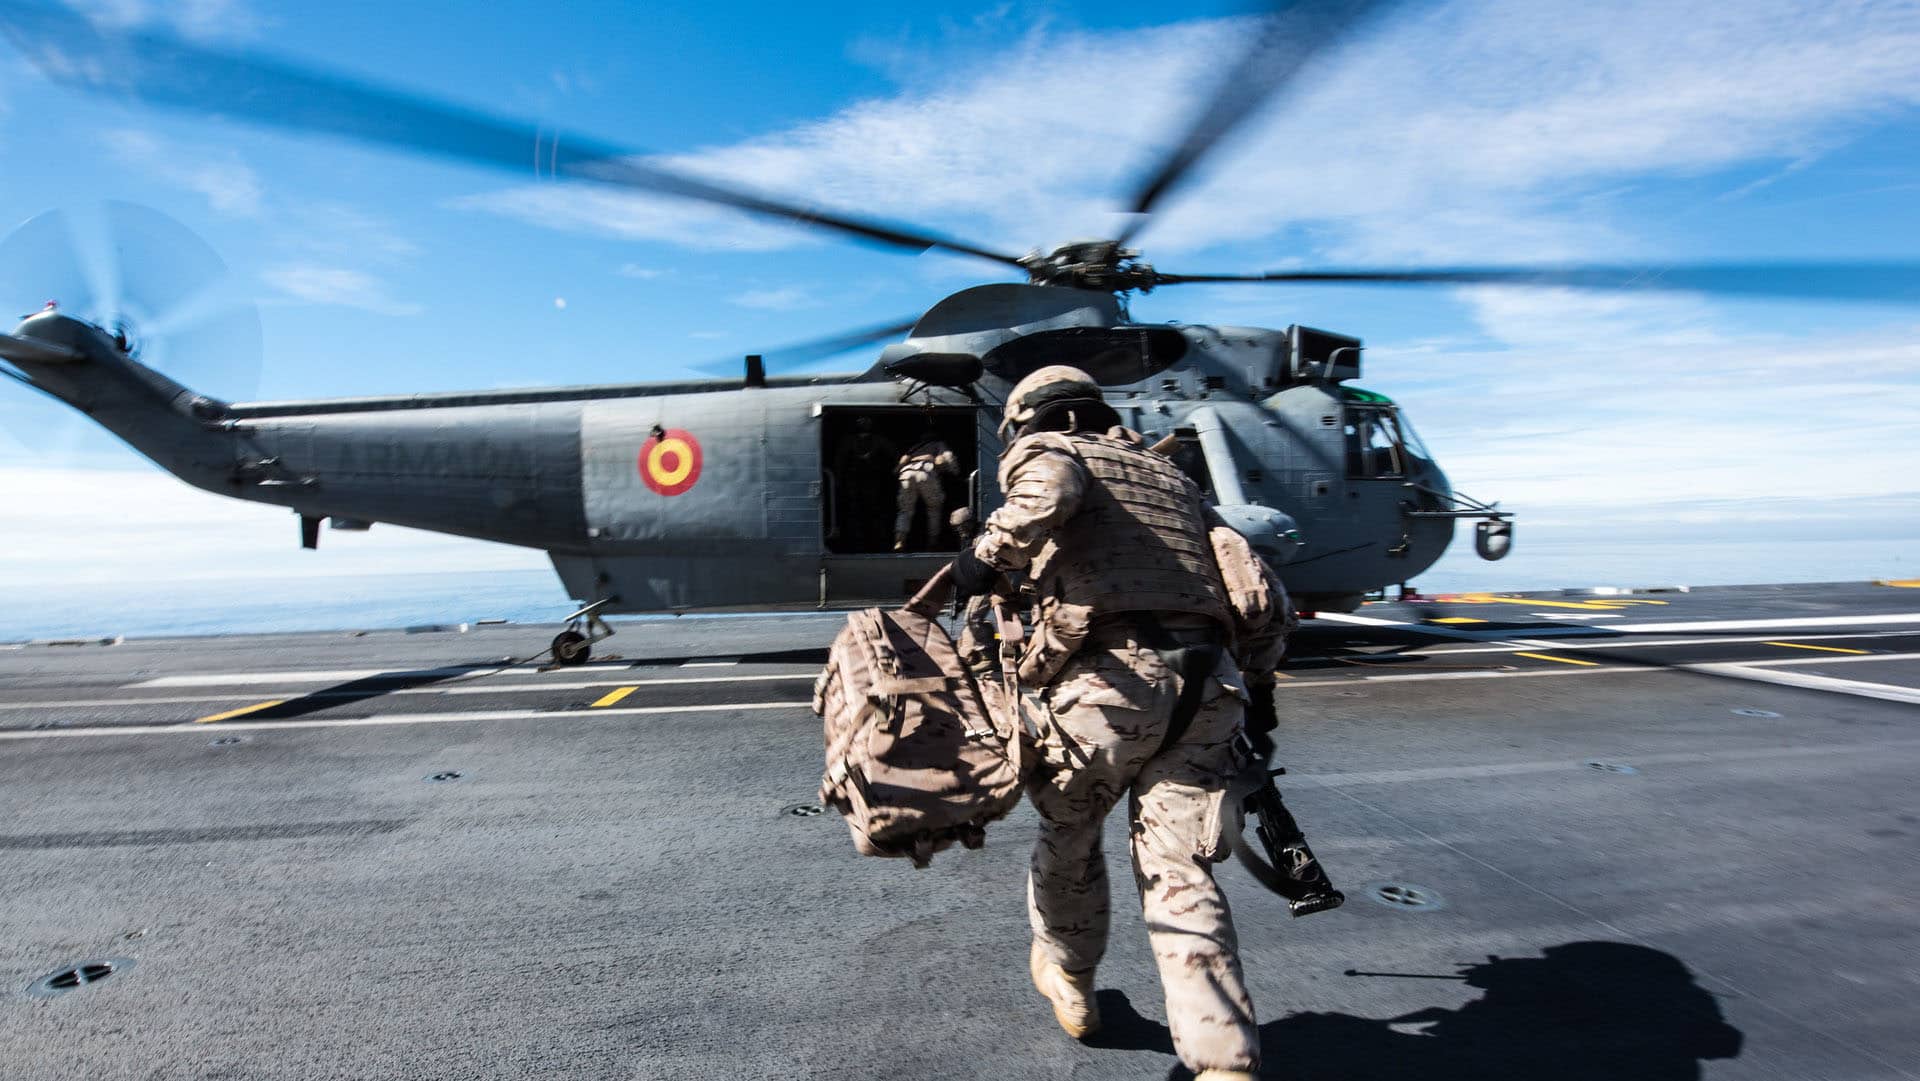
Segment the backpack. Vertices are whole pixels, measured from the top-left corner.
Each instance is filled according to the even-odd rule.
[[[1288,636],[1300,623],[1283,585],[1240,533],[1224,525],[1213,525],[1209,531],[1209,539],[1228,597],[1234,624],[1235,661],[1245,672],[1270,671],[1277,667],[1285,653]]]
[[[845,815],[857,850],[866,855],[909,858],[916,867],[927,867],[932,854],[958,841],[970,849],[984,844],[984,825],[1005,816],[1020,799],[1026,759],[1018,714],[990,713],[974,677],[962,663],[953,640],[933,615],[944,601],[947,575],[943,571],[899,611],[872,608],[852,613],[830,648],[827,664],[816,681],[812,708],[823,720],[827,767],[820,788],[820,800]]]

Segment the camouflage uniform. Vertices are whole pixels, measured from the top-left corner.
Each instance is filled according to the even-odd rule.
[[[1182,678],[1163,657],[1168,646],[1221,642],[1226,604],[1206,536],[1198,490],[1170,463],[1142,447],[1137,437],[1116,428],[1107,435],[1044,433],[1022,437],[1006,450],[1000,474],[1006,503],[989,518],[972,554],[999,570],[1027,569],[1039,592],[1032,657],[1052,647],[1056,660],[1023,667],[1047,707],[1042,759],[1028,790],[1043,823],[1029,873],[1029,909],[1036,950],[1069,973],[1090,973],[1105,951],[1109,908],[1106,866],[1100,847],[1102,822],[1120,798],[1127,798],[1131,856],[1177,1052],[1190,1069],[1257,1070],[1259,1047],[1254,1015],[1241,975],[1230,910],[1209,866],[1228,854],[1240,812],[1225,796],[1239,766],[1231,741],[1242,725],[1243,692],[1238,671],[1223,651],[1187,731],[1164,747]]]
[[[917,444],[901,456],[896,470],[897,490],[897,514],[894,526],[894,546],[896,550],[903,548],[910,531],[916,509],[924,509],[925,543],[928,548],[939,548],[944,519],[943,514],[946,496],[942,473],[958,475],[959,467],[956,457],[947,445],[936,438],[929,438]]]

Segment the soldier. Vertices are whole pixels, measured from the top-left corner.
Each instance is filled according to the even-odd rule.
[[[939,548],[946,494],[942,474],[958,475],[959,467],[956,457],[948,446],[931,431],[901,456],[895,472],[898,488],[893,550],[904,550],[916,510],[924,508],[925,542],[929,549]]]
[[[1020,664],[1023,685],[1037,689],[1045,713],[1040,765],[1027,786],[1042,823],[1029,875],[1030,973],[1064,1031],[1078,1039],[1098,1030],[1093,973],[1104,952],[1110,909],[1101,841],[1102,822],[1117,801],[1127,798],[1132,863],[1179,1057],[1205,1081],[1251,1078],[1259,1063],[1258,1032],[1242,978],[1230,911],[1209,866],[1228,855],[1240,814],[1227,792],[1242,764],[1233,746],[1242,726],[1244,692],[1239,671],[1225,651],[1229,603],[1209,545],[1200,492],[1177,467],[1124,429],[1090,377],[1075,368],[1051,365],[1021,380],[1007,398],[1000,479],[1006,501],[954,563],[956,588],[967,595],[985,592],[998,572],[1025,570],[1035,591],[1034,636]]]

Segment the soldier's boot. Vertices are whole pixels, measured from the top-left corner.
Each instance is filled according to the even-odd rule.
[[[1199,1072],[1195,1077],[1195,1081],[1258,1081],[1256,1074],[1246,1071],[1222,1069],[1207,1069]]]
[[[1093,973],[1071,974],[1051,961],[1036,942],[1030,950],[1030,972],[1035,986],[1051,1003],[1056,1021],[1069,1036],[1077,1040],[1086,1038],[1099,1030],[1101,1022],[1093,991]]]

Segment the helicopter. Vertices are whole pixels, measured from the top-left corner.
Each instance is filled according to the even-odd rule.
[[[895,537],[891,453],[936,438],[962,463],[944,502],[979,519],[995,508],[1000,403],[1010,385],[1042,365],[1069,363],[1090,373],[1123,421],[1187,470],[1215,507],[1274,567],[1302,612],[1354,610],[1368,594],[1411,580],[1441,557],[1461,520],[1474,520],[1477,554],[1497,560],[1512,546],[1513,512],[1458,494],[1392,398],[1361,387],[1362,338],[1298,325],[1281,329],[1132,322],[1129,296],[1183,283],[1472,285],[1871,298],[1910,297],[1920,269],[1888,264],[1471,267],[1293,270],[1251,274],[1172,274],[1153,267],[1132,243],[1152,213],[1256,108],[1285,93],[1311,58],[1349,36],[1386,5],[1320,1],[1264,15],[1247,49],[1135,188],[1121,234],[1017,254],[677,173],[623,149],[320,72],[153,33],[106,30],[64,9],[26,7],[0,14],[0,28],[49,79],[81,91],[523,173],[689,199],[913,253],[937,250],[994,262],[1026,276],[962,289],[915,317],[745,359],[738,375],[704,380],[276,402],[229,402],[194,391],[140,361],[140,343],[105,313],[54,305],[23,320],[0,344],[15,379],[75,407],[189,485],[293,510],[304,548],[318,547],[323,523],[349,532],[385,523],[545,550],[569,596],[582,604],[553,646],[560,663],[585,662],[608,614],[855,605],[900,599],[949,561],[965,539],[964,521]],[[868,369],[840,375],[770,373],[767,357],[825,356],[886,342]]]

